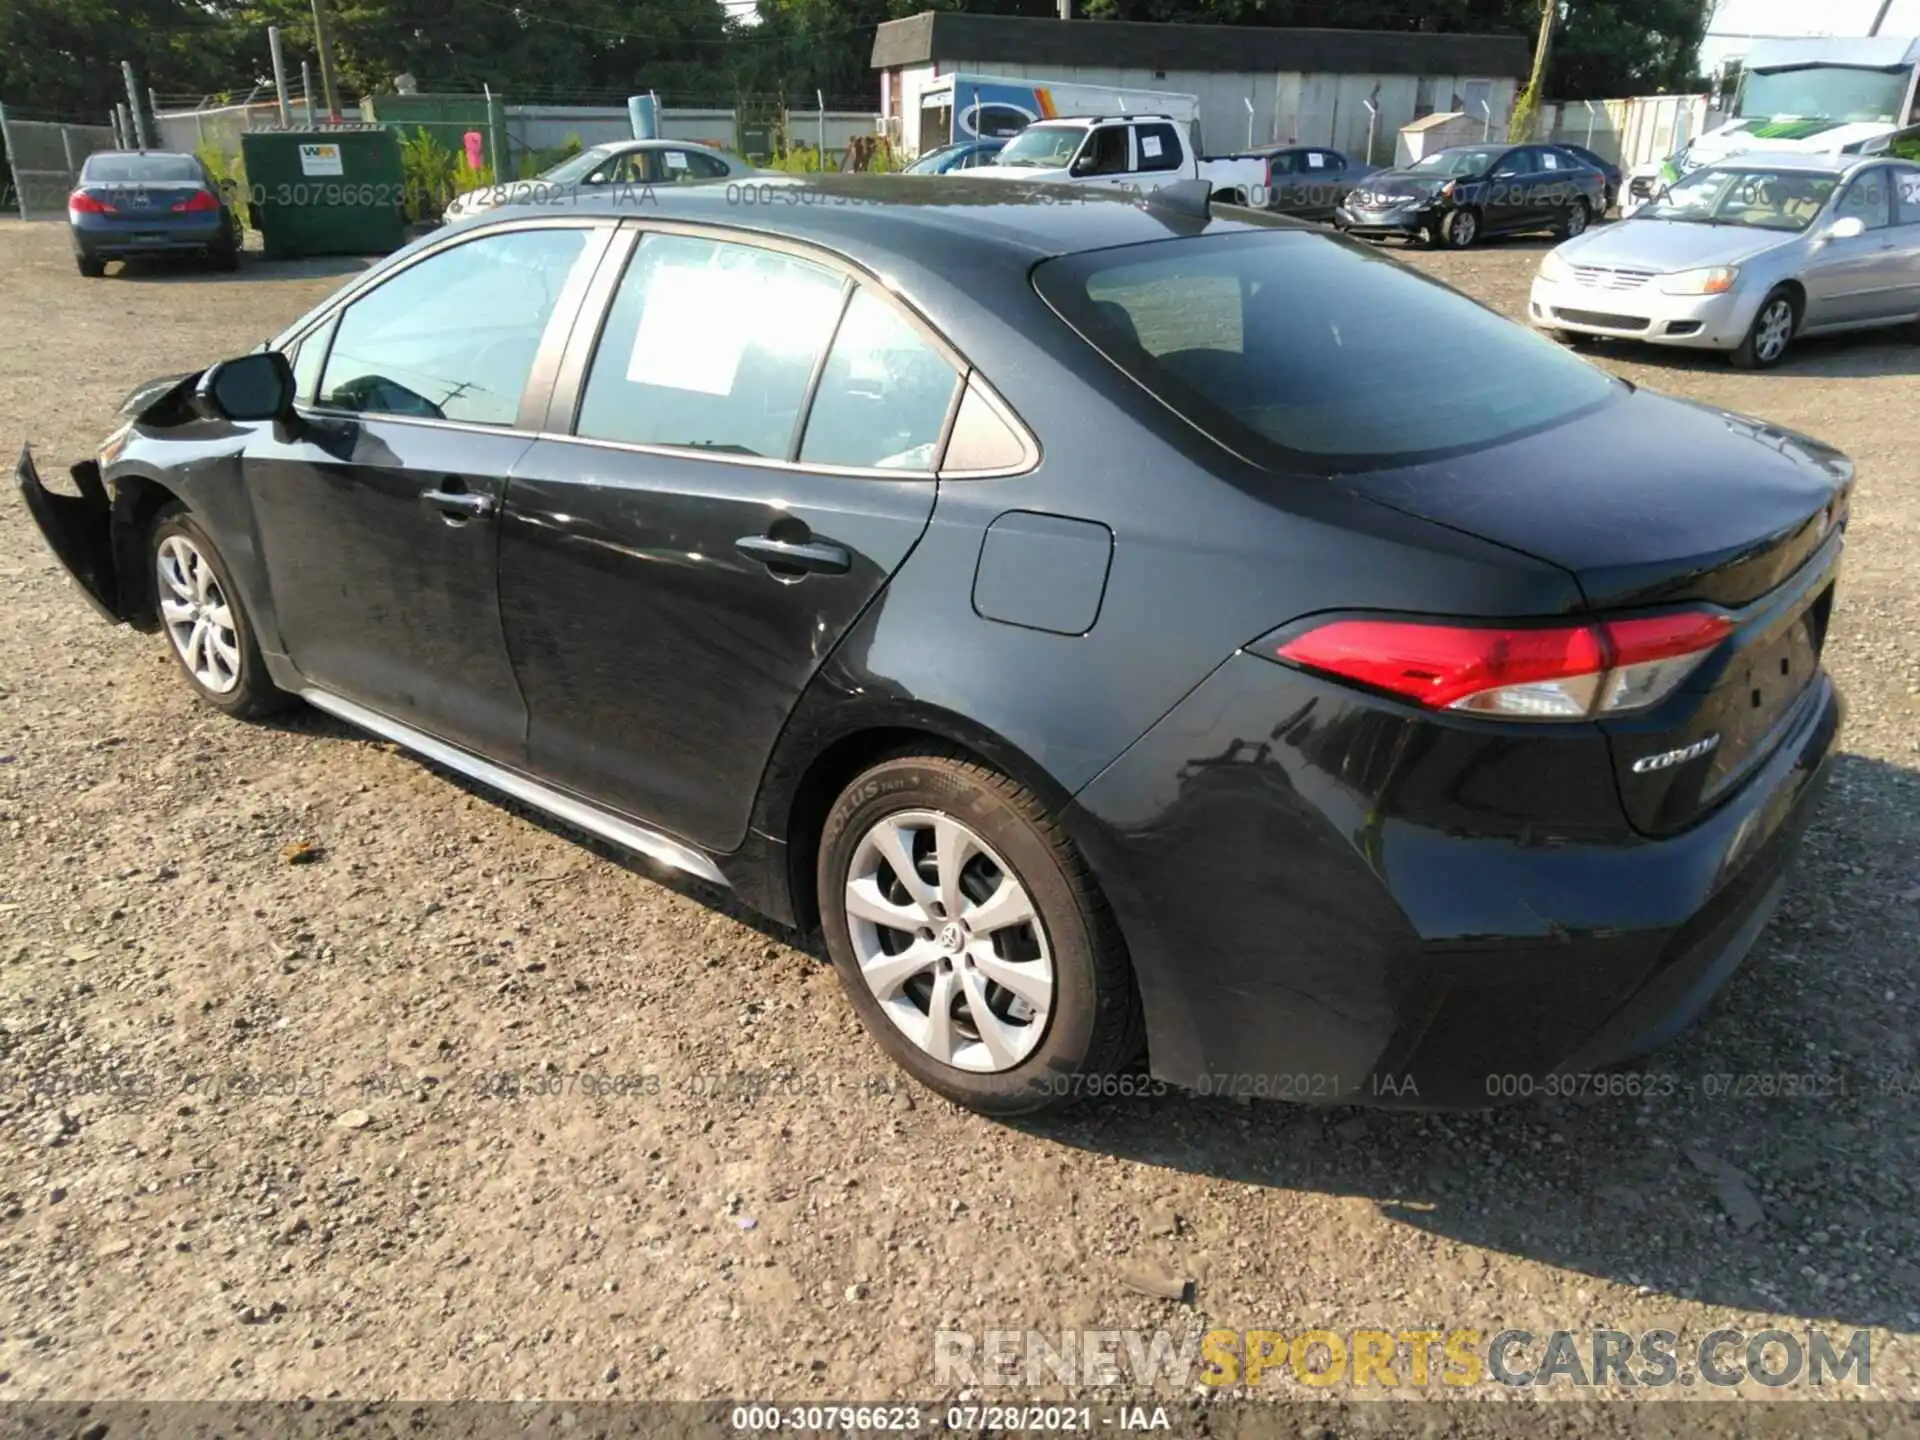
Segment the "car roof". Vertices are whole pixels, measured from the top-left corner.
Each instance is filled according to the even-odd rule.
[[[88,161],[98,158],[118,158],[129,157],[186,160],[191,160],[197,158],[189,153],[156,149],[108,149],[95,151],[86,157]]]
[[[600,142],[583,148],[599,151],[604,150],[617,150],[631,152],[657,148],[688,148],[709,151],[716,154],[725,154],[720,148],[702,141],[664,137],[656,137],[645,139],[631,139]]]
[[[1048,257],[1201,233],[1220,234],[1278,228],[1318,230],[1300,222],[1262,215],[1241,219],[1218,213],[1205,219],[1142,203],[1122,191],[961,175],[904,177],[885,174],[834,173],[823,175],[758,175],[732,182],[648,187],[644,201],[629,193],[635,186],[612,186],[570,196],[569,208],[581,213],[708,224],[816,244],[884,271],[893,256],[924,264],[962,249],[972,258],[996,249],[1023,266]],[[503,205],[480,213],[471,224],[555,215],[551,204]]]
[[[1897,161],[1902,157],[1890,154],[1862,155],[1838,155],[1802,152],[1771,152],[1754,150],[1738,152],[1710,162],[1701,168],[1707,170],[1736,169],[1761,169],[1804,172],[1811,174],[1840,176],[1874,162]]]

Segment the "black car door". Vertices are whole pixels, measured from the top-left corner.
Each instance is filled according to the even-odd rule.
[[[542,221],[482,233],[427,253],[358,295],[300,344],[297,367],[311,393],[302,397],[297,426],[264,427],[246,449],[246,476],[282,644],[311,685],[492,758],[516,761],[522,756],[526,716],[500,629],[497,563],[498,520],[508,472],[532,442],[522,402],[543,362],[549,377],[596,256],[613,234],[611,225]]]
[[[959,371],[940,346],[884,294],[808,253],[677,230],[627,228],[600,268],[561,371],[544,435],[513,467],[501,539],[502,617],[509,651],[529,709],[529,763],[542,777],[713,851],[741,842],[756,789],[780,729],[811,676],[919,540],[935,499],[933,467],[959,385]]]
[[[1489,178],[1483,208],[1486,231],[1491,232],[1519,228],[1534,222],[1537,217],[1535,190],[1536,165],[1531,151],[1524,146],[1509,151],[1494,163]]]
[[[1532,151],[1536,162],[1536,171],[1533,188],[1532,217],[1535,223],[1558,223],[1580,192],[1579,177],[1587,168],[1568,153],[1549,147],[1538,147]]]

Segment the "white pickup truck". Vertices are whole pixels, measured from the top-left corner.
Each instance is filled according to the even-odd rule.
[[[1214,200],[1240,204],[1265,205],[1268,186],[1267,162],[1260,156],[1199,157],[1195,151],[1189,125],[1162,113],[1040,120],[1026,127],[1008,141],[991,164],[969,170],[967,176],[1067,183],[1147,191],[1182,180],[1203,179],[1211,186]]]

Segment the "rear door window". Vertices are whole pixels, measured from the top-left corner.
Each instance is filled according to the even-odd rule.
[[[1920,225],[1920,167],[1902,165],[1890,167],[1896,210],[1896,223],[1904,225]]]
[[[863,286],[856,291],[837,330],[809,414],[799,458],[802,463],[921,472],[931,470],[959,381],[959,374],[941,353],[893,307]]]
[[[727,166],[713,157],[697,151],[678,149],[667,149],[658,153],[661,166],[661,179],[668,184],[726,177],[728,173]]]
[[[1317,234],[1265,228],[1253,234],[1191,237],[1063,257],[1038,266],[1034,281],[1044,299],[1111,361],[1201,430],[1257,464],[1322,472],[1372,468],[1480,448],[1550,426],[1603,403],[1619,392],[1618,383],[1553,343],[1409,269],[1358,245]]]
[[[1162,171],[1178,169],[1181,163],[1181,147],[1173,126],[1162,122],[1137,125],[1135,136],[1139,151],[1138,169],[1144,172]]]
[[[576,428],[581,437],[783,459],[791,456],[808,389],[842,311],[846,285],[837,274],[810,261],[761,247],[654,232],[643,237],[630,260],[606,319],[584,387]]]

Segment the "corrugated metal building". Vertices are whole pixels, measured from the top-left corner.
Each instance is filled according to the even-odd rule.
[[[1398,128],[1431,113],[1454,110],[1485,117],[1494,135],[1504,135],[1518,85],[1530,65],[1530,45],[1524,37],[1025,18],[940,11],[879,24],[870,63],[880,73],[881,111],[898,143],[909,152],[920,150],[920,91],[935,77],[961,71],[1008,77],[1196,94],[1206,149],[1222,154],[1253,142],[1323,144],[1365,157],[1371,121],[1375,163],[1390,162]]]

